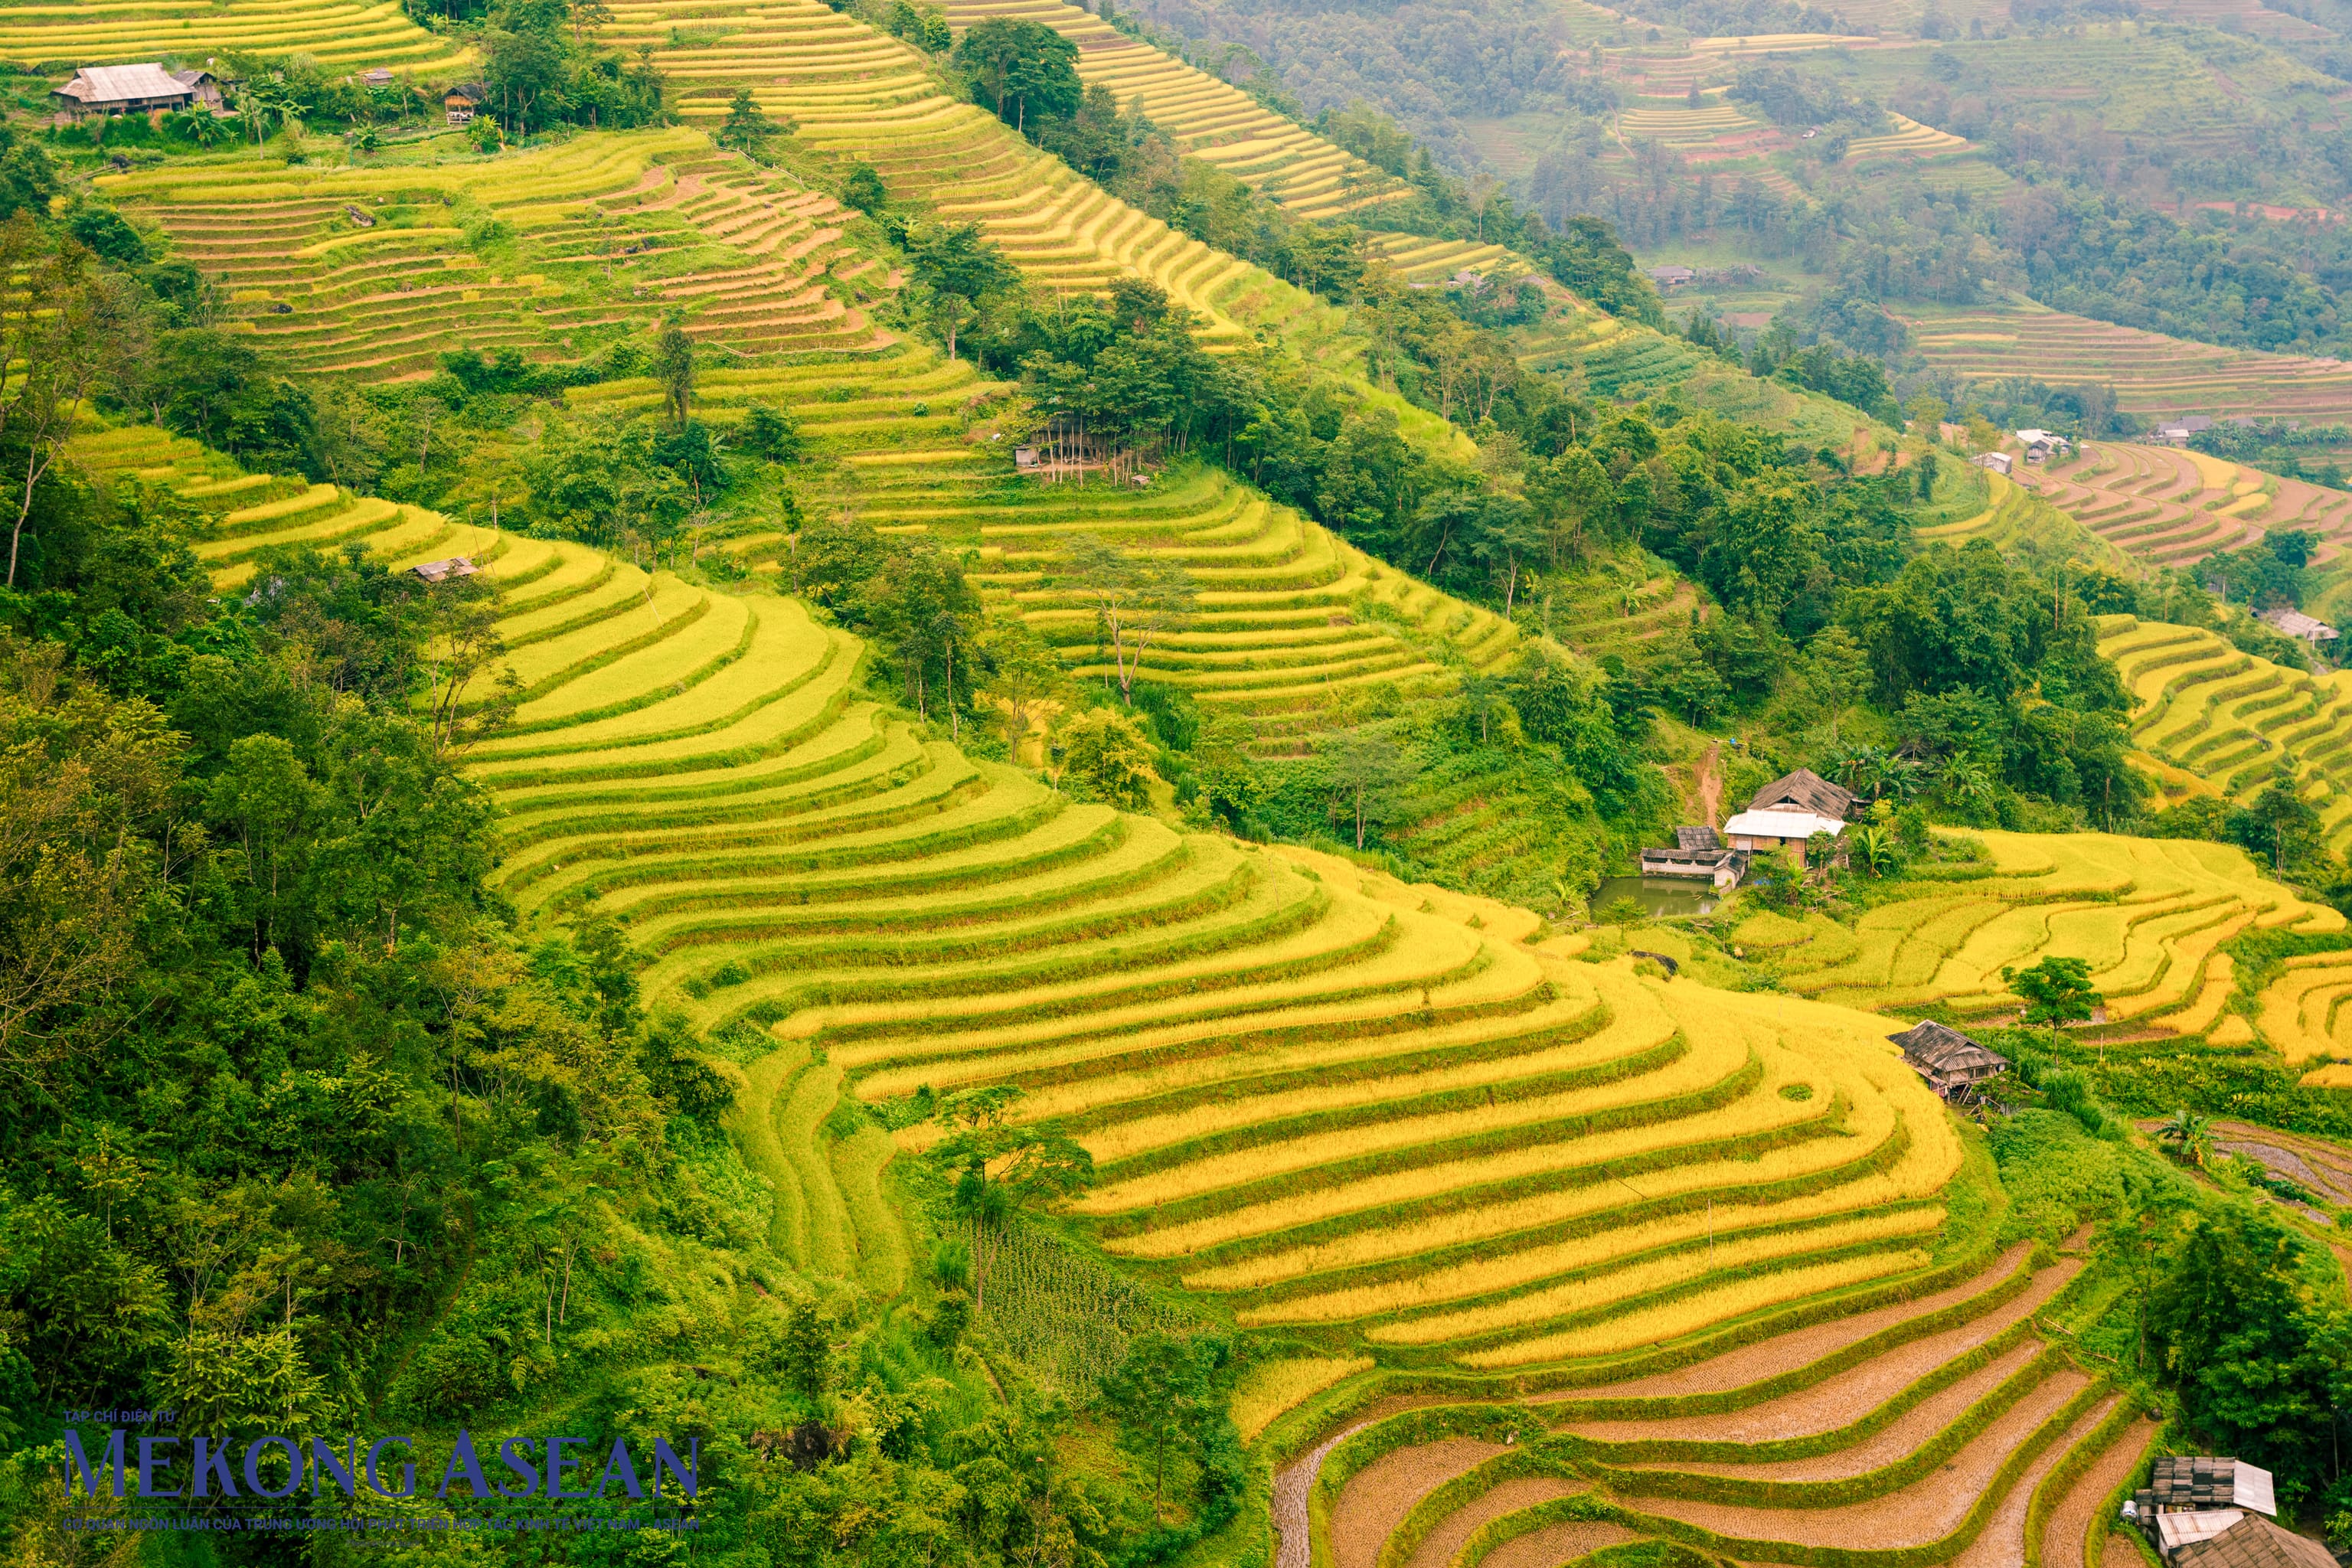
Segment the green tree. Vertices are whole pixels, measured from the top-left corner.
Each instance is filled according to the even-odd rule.
[[[719,145],[755,157],[764,153],[768,142],[776,135],[788,133],[793,127],[774,121],[764,113],[749,87],[739,87],[730,101],[727,117],[712,139]]]
[[[1231,1351],[1228,1342],[1211,1334],[1182,1337],[1150,1329],[1132,1339],[1120,1366],[1102,1385],[1103,1397],[1118,1419],[1122,1447],[1151,1469],[1154,1521],[1164,1521],[1168,1461],[1172,1454],[1198,1455],[1207,1448],[1213,1428],[1223,1420],[1230,1383]]]
[[[2156,1131],[2158,1141],[2171,1145],[2183,1159],[2201,1169],[2206,1167],[2213,1151],[2214,1138],[2210,1117],[2183,1107]]]
[[[1053,29],[1028,18],[991,16],[971,26],[954,48],[952,59],[970,82],[976,101],[990,106],[1003,121],[1026,132],[1033,121],[1066,121],[1076,114],[1084,94],[1076,68],[1077,46]]]
[[[1327,762],[1329,797],[1333,811],[1352,823],[1355,847],[1365,847],[1367,828],[1391,821],[1399,810],[1401,791],[1412,774],[1405,757],[1393,740],[1379,731],[1347,731],[1326,744],[1320,751]]]
[[[1154,777],[1152,747],[1140,724],[1128,712],[1097,707],[1065,721],[1056,735],[1068,770],[1086,781],[1101,798],[1128,810],[1143,810],[1150,805],[1149,785]]]
[[[991,1242],[1022,1207],[1040,1205],[1075,1195],[1092,1182],[1093,1161],[1085,1148],[1049,1124],[1022,1125],[1011,1119],[1025,1091],[1012,1086],[994,1086],[950,1094],[940,1102],[939,1120],[955,1130],[931,1148],[927,1157],[955,1174],[950,1203],[954,1213],[974,1227],[974,1311],[984,1312]]]
[[[842,201],[848,206],[871,217],[878,217],[888,204],[889,195],[886,185],[879,174],[869,164],[860,160],[844,179]]]
[[[2003,968],[2002,978],[2024,1002],[2024,1021],[2048,1024],[2051,1027],[2053,1047],[2056,1048],[2059,1027],[2069,1022],[2090,1019],[2104,1004],[2104,996],[2092,985],[2087,960],[2052,955],[2027,968]]]
[[[1057,576],[1066,576],[1095,609],[1098,643],[1112,655],[1115,678],[1124,701],[1132,706],[1134,684],[1151,640],[1197,604],[1197,589],[1189,574],[1180,567],[1154,557],[1132,555],[1094,535],[1078,533],[1067,541],[1057,566]]]
[[[1842,718],[1853,706],[1867,698],[1870,672],[1866,652],[1845,627],[1833,625],[1814,635],[1796,666],[1797,685],[1812,711],[1828,718],[1832,745],[1837,744]]]
[[[695,344],[675,316],[665,322],[656,339],[652,367],[654,376],[663,388],[667,411],[674,425],[682,428],[688,419],[695,382]]]

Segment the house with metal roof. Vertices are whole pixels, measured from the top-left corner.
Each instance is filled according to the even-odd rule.
[[[1958,1031],[1934,1020],[1925,1020],[1907,1030],[1887,1037],[1902,1048],[1904,1058],[1939,1096],[1947,1099],[1969,1097],[1979,1085],[2007,1071],[2010,1061]]]

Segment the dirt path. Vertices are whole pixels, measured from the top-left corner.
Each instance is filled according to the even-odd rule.
[[[1373,1568],[1382,1545],[1411,1509],[1430,1492],[1491,1457],[1508,1451],[1505,1445],[1455,1437],[1435,1443],[1399,1448],[1381,1457],[1350,1479],[1333,1505],[1331,1515],[1332,1549],[1336,1568]]]
[[[1696,773],[1695,784],[1706,826],[1718,827],[1722,819],[1720,813],[1721,798],[1725,782],[1721,742],[1711,743],[1699,761]]]
[[[1925,1544],[1938,1540],[1957,1528],[2011,1454],[2063,1404],[2088,1384],[2087,1377],[2070,1370],[2053,1375],[1996,1420],[1932,1475],[1879,1498],[1839,1507],[1771,1509],[1677,1499],[1643,1498],[1638,1500],[1643,1511],[1678,1519],[1724,1535],[1874,1551]],[[1986,1560],[2012,1567],[2023,1555],[2014,1549],[2005,1559]],[[2021,1534],[2021,1510],[2011,1534]]]
[[[2084,1542],[2094,1514],[2112,1490],[2130,1474],[2159,1430],[2158,1424],[2144,1417],[2128,1426],[2076,1482],[2048,1520],[2042,1541],[2042,1560],[2047,1568],[2101,1568],[2100,1564],[2084,1563]]]
[[[1444,1568],[1473,1531],[1495,1517],[1583,1489],[1580,1482],[1562,1478],[1526,1477],[1505,1480],[1462,1508],[1446,1516],[1425,1537],[1407,1563],[1407,1568]]]
[[[1977,1276],[1935,1294],[1807,1327],[1731,1351],[1685,1368],[1610,1384],[1560,1391],[1532,1396],[1528,1403],[1633,1395],[1660,1398],[1737,1389],[1819,1360],[1897,1323],[1962,1302],[1997,1285],[2023,1262],[2031,1248],[2022,1245],[2009,1250]]]
[[[1892,1464],[1916,1451],[2038,1355],[2042,1346],[2028,1342],[1923,1401],[1875,1436],[1853,1446],[1810,1458],[1755,1464],[1705,1462],[1633,1467],[1639,1468],[1665,1468],[1774,1480],[1823,1480],[1862,1474]]]
[[[1399,1410],[1439,1401],[1431,1396],[1402,1396],[1378,1401],[1318,1445],[1276,1473],[1271,1490],[1271,1517],[1279,1542],[1276,1568],[1310,1568],[1311,1553],[1308,1493],[1328,1453],[1346,1437]]]
[[[2080,1260],[2063,1259],[2037,1275],[2016,1299],[1958,1327],[1902,1345],[1807,1388],[1741,1410],[1712,1415],[1641,1420],[1576,1422],[1565,1428],[1598,1441],[1623,1441],[1645,1437],[1669,1437],[1758,1443],[1834,1430],[1859,1418],[1933,1370],[1986,1342],[2037,1310],[2081,1269]]]

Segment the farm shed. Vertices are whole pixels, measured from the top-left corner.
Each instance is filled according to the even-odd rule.
[[[2017,430],[2014,434],[2023,448],[2024,460],[2030,464],[2042,462],[2053,456],[2063,456],[2071,449],[2071,443],[2063,437],[2037,428]]]
[[[487,88],[479,84],[462,84],[450,88],[445,94],[445,109],[447,123],[452,126],[467,125],[487,102]]]
[[[71,79],[50,94],[63,114],[75,119],[95,114],[120,114],[184,109],[200,101],[217,108],[223,102],[220,89],[209,71],[193,69],[172,72],[152,62],[131,65],[81,68]]]
[[[2013,459],[2008,453],[1988,452],[1972,459],[1974,464],[1990,471],[2004,475],[2011,473],[2013,467]]]
[[[2260,618],[2283,634],[2313,643],[2334,640],[2338,637],[2337,628],[2293,608],[2280,607],[2264,613]]]
[[[1710,879],[1718,890],[1734,886],[1744,877],[1750,858],[1748,852],[1725,846],[1720,832],[1712,826],[1683,826],[1675,828],[1676,843],[1672,847],[1643,848],[1640,853],[1641,875]]]
[[[1696,277],[1696,271],[1688,266],[1668,265],[1650,269],[1647,275],[1660,289],[1672,289],[1691,283]]]
[[[419,564],[410,569],[415,575],[427,584],[436,584],[454,578],[462,578],[476,574],[478,569],[470,557],[460,556]]]
[[[2185,1542],[2170,1553],[2170,1560],[2185,1568],[2336,1568],[2336,1560],[2321,1542],[2291,1531],[2257,1514],[2239,1513],[2234,1522],[2210,1537]],[[2176,1518],[2219,1517],[2219,1513],[2208,1516],[2170,1516]]]
[[[1961,1033],[1932,1019],[1887,1037],[1902,1048],[1904,1058],[1942,1098],[1964,1095],[1978,1084],[1999,1076],[2010,1067],[2008,1060]]]

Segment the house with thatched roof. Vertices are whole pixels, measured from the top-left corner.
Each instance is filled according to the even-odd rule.
[[[1965,1035],[1932,1019],[1887,1037],[1901,1047],[1904,1058],[1939,1096],[1948,1099],[1971,1093],[1976,1086],[2000,1075],[2011,1066],[2007,1059]]]

